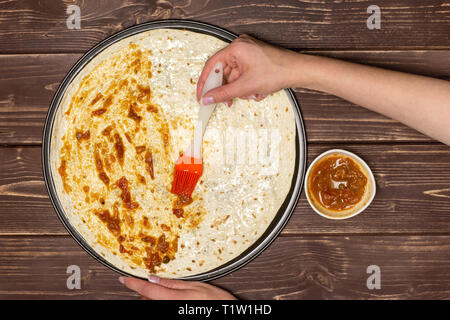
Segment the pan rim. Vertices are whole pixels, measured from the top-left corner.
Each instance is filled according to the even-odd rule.
[[[72,67],[61,82],[51,101],[45,121],[42,139],[42,168],[47,192],[58,217],[73,239],[89,254],[100,263],[119,274],[144,279],[120,269],[108,261],[92,248],[78,231],[70,222],[60,201],[54,183],[50,165],[50,155],[51,143],[54,120],[62,99],[69,85],[82,69],[98,54],[116,42],[142,32],[160,28],[179,29],[207,34],[228,42],[232,41],[238,35],[214,25],[190,20],[172,20],[160,20],[143,23],[122,30],[106,38],[87,51]],[[212,270],[194,275],[177,278],[185,280],[208,281],[221,277],[239,269],[251,261],[264,251],[277,237],[289,220],[293,213],[300,197],[305,176],[306,162],[306,133],[300,108],[291,89],[284,89],[287,94],[294,111],[296,126],[296,156],[294,172],[291,184],[291,188],[285,200],[267,229],[254,243],[238,256]]]

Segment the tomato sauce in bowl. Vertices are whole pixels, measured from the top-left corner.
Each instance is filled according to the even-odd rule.
[[[313,209],[319,214],[332,219],[344,219],[356,215],[367,207],[373,198],[375,193],[375,181],[369,167],[360,158],[353,154],[344,150],[331,150],[316,158],[308,170],[306,178],[306,191],[308,200]]]
[[[361,200],[364,194],[366,185],[368,180],[359,167],[351,158],[342,156],[330,156],[319,160],[314,166],[310,176],[309,185],[309,189],[312,195],[319,201],[321,205],[331,210],[345,210],[351,208]]]

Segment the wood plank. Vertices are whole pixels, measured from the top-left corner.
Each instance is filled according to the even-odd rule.
[[[308,146],[308,165],[319,153],[332,148],[344,148],[361,156],[371,167],[377,180],[377,194],[374,201],[366,211],[354,218],[342,221],[335,221],[322,218],[312,211],[303,194],[293,215],[284,230],[283,235],[300,235],[324,233],[329,234],[377,234],[381,233],[400,234],[425,233],[450,234],[450,148],[441,144],[401,145],[364,145],[321,144]],[[35,147],[17,148],[0,148],[0,235],[27,234],[67,234],[58,219],[48,198],[41,172],[40,155],[40,148]]]
[[[371,168],[375,177],[377,186],[376,196],[369,208],[359,215],[351,219],[338,221],[325,219],[315,213],[310,207],[303,191],[300,200],[290,221],[284,230],[282,234],[317,233],[332,233],[339,234],[362,233],[402,233],[406,234],[441,233],[450,233],[450,147],[442,145],[360,145],[328,144],[326,145],[308,145],[308,166],[315,157],[329,149],[339,148],[353,152],[366,161]]]
[[[119,0],[74,2],[81,8],[81,28],[77,30],[69,30],[66,25],[67,17],[66,8],[73,2],[57,1],[12,0],[0,3],[0,53],[11,53],[83,52],[108,36],[127,27],[144,22],[162,19],[189,19],[215,24],[238,34],[248,33],[270,42],[290,48],[327,49],[380,49],[384,48],[419,49],[450,48],[449,31],[450,1],[429,0],[425,3],[419,0],[394,0],[377,2],[381,9],[381,30],[369,30],[366,25],[366,20],[370,15],[366,11],[373,2],[356,0],[340,1],[325,1],[263,0],[255,2],[229,1],[209,1],[205,0],[187,1],[174,0],[158,1],[132,0],[125,2]]]
[[[23,144],[27,144],[40,143],[46,115],[53,96],[65,75],[75,63],[81,55],[44,55],[34,54],[32,55],[0,55],[0,144],[12,143]]]
[[[223,287],[243,299],[450,299],[450,236],[312,236],[279,238],[258,257],[243,268],[212,282]],[[136,295],[122,286],[117,280],[118,275],[97,262],[85,252],[70,237],[28,236],[1,236],[0,244],[0,299],[7,299],[137,299]],[[80,290],[68,290],[66,286],[67,277],[66,270],[69,265],[77,265],[81,268],[82,281]],[[366,272],[368,265],[378,265],[381,270],[381,290],[369,290],[365,284],[369,276]],[[273,271],[276,264],[277,272]]]
[[[25,55],[0,55],[0,144],[41,144],[42,129],[48,107],[57,88],[64,76],[80,56],[80,54],[29,54]],[[307,90],[299,89],[295,91],[304,117],[308,135],[308,140],[312,142],[335,141],[429,141],[429,138],[397,122],[328,94]],[[450,80],[450,50],[448,51],[385,51],[366,52],[345,51],[307,52],[345,59],[351,61],[382,66],[395,70],[415,73]]]

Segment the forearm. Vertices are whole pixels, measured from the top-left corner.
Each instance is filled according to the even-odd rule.
[[[335,95],[359,105],[399,121],[433,138],[450,145],[450,82],[442,80],[376,68],[327,58],[305,55],[298,55],[294,63],[296,72],[293,73],[291,86],[304,87],[329,93]]]

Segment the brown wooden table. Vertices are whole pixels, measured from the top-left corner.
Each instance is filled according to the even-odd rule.
[[[230,0],[226,1],[184,0],[148,1],[140,0],[112,1],[0,0],[0,299],[32,298],[133,299],[138,297],[118,283],[116,274],[97,262],[81,249],[62,226],[47,196],[42,175],[40,149],[43,124],[50,101],[59,83],[72,65],[88,49],[109,35],[131,25],[152,20],[172,18],[190,19],[211,23],[238,33],[248,33],[266,41],[296,50],[450,80],[450,2],[441,0],[333,1]],[[370,208],[361,215],[345,221],[333,221],[322,218],[312,211],[303,195],[291,219],[275,242],[255,260],[239,270],[214,282],[242,298],[287,299],[332,298],[411,299],[450,298],[450,148],[431,139],[399,123],[327,94],[299,89],[296,93],[305,120],[308,144],[308,161],[325,150],[337,147],[355,152],[368,162],[376,176],[378,192]],[[80,290],[68,290],[66,268],[73,264],[81,266],[82,285]],[[381,30],[370,30],[366,27],[367,7],[376,3],[381,9]],[[66,7],[75,3],[81,7],[81,29],[68,30]],[[369,290],[366,285],[368,265],[378,265],[381,269],[381,290]]]

